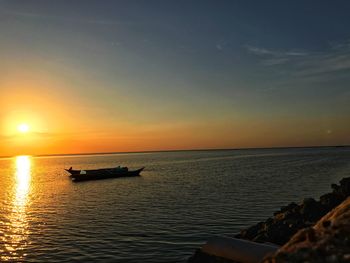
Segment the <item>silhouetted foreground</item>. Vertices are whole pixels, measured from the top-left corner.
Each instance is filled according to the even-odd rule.
[[[315,224],[324,216],[333,209],[339,205],[350,196],[350,177],[341,179],[340,185],[332,184],[332,192],[321,196],[319,202],[311,198],[304,199],[301,204],[292,203],[282,208],[278,211],[274,213],[274,217],[241,231],[242,232],[234,237],[249,240],[261,243],[273,243],[279,245],[283,245],[287,243],[297,231],[305,228],[308,229]],[[329,243],[335,245],[339,242],[335,249],[340,256],[347,254],[350,247],[349,234],[346,239],[341,239],[337,240],[330,238],[337,236],[335,229],[329,228],[334,230],[331,235],[327,232]],[[198,249],[196,253],[187,261],[192,263],[197,262],[233,262],[233,261],[206,254],[202,250]],[[289,256],[287,261],[271,259],[265,262],[304,262],[299,258],[294,260],[293,256]],[[324,257],[324,250],[319,250],[320,257]],[[350,221],[348,219],[346,229],[344,232],[348,231]],[[348,245],[348,251],[342,249]],[[326,261],[329,262],[343,262],[341,261]],[[332,253],[334,259],[339,260]],[[346,206],[349,208],[349,201]],[[350,262],[350,257],[346,262]],[[310,245],[314,243],[309,242]]]

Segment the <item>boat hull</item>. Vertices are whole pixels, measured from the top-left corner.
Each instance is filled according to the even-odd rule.
[[[76,182],[94,180],[98,180],[114,178],[129,177],[135,177],[140,176],[141,171],[145,168],[143,166],[143,168],[136,170],[131,171],[127,170],[111,168],[111,169],[88,170],[84,170],[85,174],[81,174],[81,170],[77,170],[67,169],[66,170],[70,175],[72,181]]]

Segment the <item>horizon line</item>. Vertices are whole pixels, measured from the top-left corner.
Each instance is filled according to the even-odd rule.
[[[198,151],[219,151],[242,150],[255,150],[262,149],[260,150],[269,149],[282,149],[305,148],[329,148],[346,147],[350,147],[350,145],[344,144],[346,145],[324,145],[302,146],[285,146],[263,147],[253,147],[231,148],[213,148],[191,149],[181,149],[159,150],[137,151],[131,151],[109,152],[100,152],[78,153],[64,153],[44,154],[32,155],[28,154],[8,156],[0,156],[0,159],[12,158],[17,156],[21,156],[44,157],[75,156],[102,155],[125,154],[151,153],[172,152]]]

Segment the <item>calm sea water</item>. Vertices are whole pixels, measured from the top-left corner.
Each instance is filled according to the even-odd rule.
[[[184,262],[198,246],[214,235],[233,235],[243,228],[271,216],[272,212],[291,201],[300,201],[305,197],[318,197],[322,194],[331,190],[329,184],[338,182],[342,177],[350,176],[350,148],[314,148],[312,149],[280,149],[176,152],[57,157],[35,158],[25,156],[0,160],[0,261],[70,262],[75,261],[126,262]],[[102,167],[112,167],[120,164],[132,168],[147,167],[140,178],[125,178],[77,183],[71,182],[63,169],[71,166],[84,169]]]

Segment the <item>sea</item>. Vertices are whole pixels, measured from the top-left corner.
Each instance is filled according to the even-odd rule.
[[[291,202],[300,202],[305,198],[312,197],[316,199],[321,195],[331,191],[331,183],[338,183],[341,178],[350,176],[350,147],[323,147],[317,148],[252,149],[133,153],[82,155],[40,157],[22,156],[0,159],[0,261],[21,262],[185,262],[205,241],[214,236],[233,236],[241,230],[267,218],[272,216],[274,211]],[[87,169],[119,166],[126,166],[132,169],[146,167],[140,177],[111,179],[73,183],[64,168]]]

